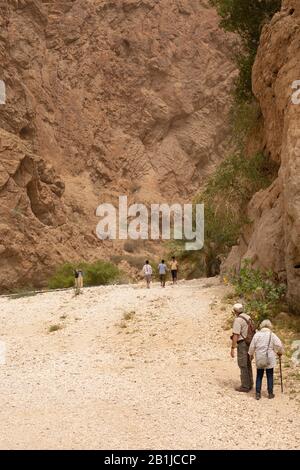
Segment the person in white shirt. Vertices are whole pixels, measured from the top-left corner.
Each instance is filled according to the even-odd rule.
[[[276,355],[281,356],[283,353],[283,346],[281,341],[272,331],[272,323],[268,320],[264,320],[260,325],[260,330],[254,336],[251,342],[248,353],[251,359],[255,356],[257,370],[256,385],[256,398],[258,401],[261,397],[262,378],[266,369],[268,394],[269,400],[275,397],[273,390],[273,382],[274,368],[276,364]]]
[[[75,269],[74,273],[75,281],[75,295],[80,294],[81,290],[83,287],[83,271],[80,269]]]
[[[145,265],[143,267],[143,273],[146,281],[147,287],[148,288],[150,288],[150,285],[152,277],[152,269],[151,265],[150,265],[148,260],[146,260]]]

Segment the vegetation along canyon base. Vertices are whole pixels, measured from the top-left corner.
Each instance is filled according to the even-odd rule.
[[[170,466],[199,464],[201,450],[300,450],[300,0],[0,0],[0,450],[100,450],[105,464],[138,467],[143,463]]]

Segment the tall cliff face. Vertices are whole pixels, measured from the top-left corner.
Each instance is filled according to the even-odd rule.
[[[235,39],[219,30],[217,14],[205,0],[45,0],[1,0],[0,5],[0,77],[6,84],[7,99],[5,105],[0,105],[0,282],[2,290],[28,283],[41,284],[55,265],[65,260],[98,258],[109,254],[113,248],[110,243],[99,242],[94,234],[96,225],[95,208],[103,201],[115,201],[119,194],[128,194],[131,200],[142,202],[181,201],[191,198],[224,155],[228,136],[227,114],[230,107],[230,90],[236,73],[235,66],[229,58]]]
[[[269,189],[256,193],[249,206],[248,215],[252,222],[241,238],[239,246],[233,249],[226,264],[238,266],[242,258],[251,258],[256,266],[272,270],[277,273],[281,279],[287,280],[288,288],[288,297],[291,307],[300,312],[300,98],[300,94],[292,85],[300,87],[295,81],[300,79],[300,4],[298,0],[285,0],[281,11],[275,15],[270,24],[263,29],[259,48],[253,71],[253,82],[254,92],[260,104],[264,120],[263,139],[262,146],[280,166],[278,177]]]

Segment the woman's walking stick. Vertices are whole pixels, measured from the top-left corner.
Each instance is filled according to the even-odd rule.
[[[282,370],[281,355],[279,355],[279,359],[280,373],[281,387],[281,391],[283,394],[283,383]]]

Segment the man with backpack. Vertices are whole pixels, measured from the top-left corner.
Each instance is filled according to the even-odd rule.
[[[250,316],[244,313],[244,309],[242,304],[238,303],[233,306],[233,313],[235,313],[236,317],[233,324],[233,333],[231,337],[232,341],[231,354],[231,358],[235,357],[235,350],[237,347],[237,360],[240,370],[241,386],[235,389],[240,392],[249,392],[253,387],[253,377],[251,361],[248,353],[249,347],[256,330],[253,322]]]

